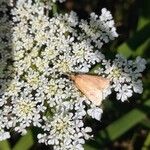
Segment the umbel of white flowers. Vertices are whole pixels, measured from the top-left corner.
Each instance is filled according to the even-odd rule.
[[[37,137],[40,143],[44,143],[48,145],[53,145],[55,150],[83,150],[83,145],[91,136],[92,129],[84,125],[83,118],[88,115],[95,119],[100,120],[101,118],[102,111],[101,107],[94,106],[75,86],[71,80],[64,75],[66,73],[77,72],[88,73],[91,66],[99,63],[102,67],[94,71],[98,74],[107,78],[111,78],[112,82],[110,88],[103,92],[103,96],[105,97],[115,91],[118,100],[124,101],[131,97],[133,93],[142,93],[142,87],[141,74],[145,68],[146,61],[138,56],[135,61],[127,60],[118,54],[114,60],[107,60],[101,50],[102,45],[118,37],[112,16],[110,12],[104,8],[101,11],[101,15],[99,16],[94,13],[91,13],[89,21],[83,20],[79,20],[77,15],[74,11],[69,14],[57,14],[50,18],[44,15],[45,4],[40,3],[36,3],[29,1],[18,0],[15,5],[6,1],[0,1],[0,14],[1,12],[0,21],[1,25],[0,30],[0,115],[0,140],[4,140],[10,138],[10,129],[25,135],[28,127],[33,126],[43,129],[42,133],[39,133]],[[11,10],[11,14],[7,13]]]

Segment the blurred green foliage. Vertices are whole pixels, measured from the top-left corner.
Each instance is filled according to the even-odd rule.
[[[150,150],[150,0],[89,0],[67,0],[67,2],[62,5],[55,6],[53,9],[54,12],[58,11],[61,12],[68,12],[72,10],[76,11],[81,18],[86,18],[90,12],[94,11],[99,15],[101,8],[105,7],[111,11],[114,17],[119,35],[119,38],[104,47],[108,52],[108,54],[112,54],[121,53],[127,57],[134,59],[137,55],[146,58],[147,62],[147,68],[143,75],[144,91],[142,95],[136,95],[129,100],[129,102],[122,103],[116,100],[113,96],[108,100],[104,101],[103,105],[104,113],[101,122],[87,120],[87,124],[91,125],[94,131],[94,138],[89,141],[85,144],[85,150],[126,150]],[[31,131],[29,131],[27,135],[23,137],[19,136],[13,138],[7,141],[0,142],[0,150],[50,150],[51,148],[45,146],[37,143],[35,138],[36,130],[38,129],[34,129]]]

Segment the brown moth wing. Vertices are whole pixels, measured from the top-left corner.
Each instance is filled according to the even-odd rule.
[[[107,88],[109,87],[109,80],[100,76],[90,75],[83,74],[80,74],[76,75],[71,75],[71,79],[74,81],[77,88],[91,101],[96,105],[100,105],[102,100],[102,91]]]
[[[102,91],[96,88],[94,89],[85,89],[88,91],[84,92],[81,90],[82,94],[83,92],[84,94],[94,105],[99,106],[101,105],[102,99]]]

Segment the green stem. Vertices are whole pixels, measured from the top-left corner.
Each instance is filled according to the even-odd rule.
[[[58,11],[57,6],[58,5],[54,3],[52,9],[53,15],[57,13]]]

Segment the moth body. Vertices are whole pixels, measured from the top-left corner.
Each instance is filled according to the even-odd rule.
[[[91,102],[97,106],[101,105],[102,99],[103,99],[102,95],[103,90],[107,89],[109,87],[110,83],[111,82],[107,79],[100,76],[91,75],[83,74],[78,74],[76,75],[72,75],[70,76],[71,80],[73,80],[75,84],[76,87],[88,98]]]

